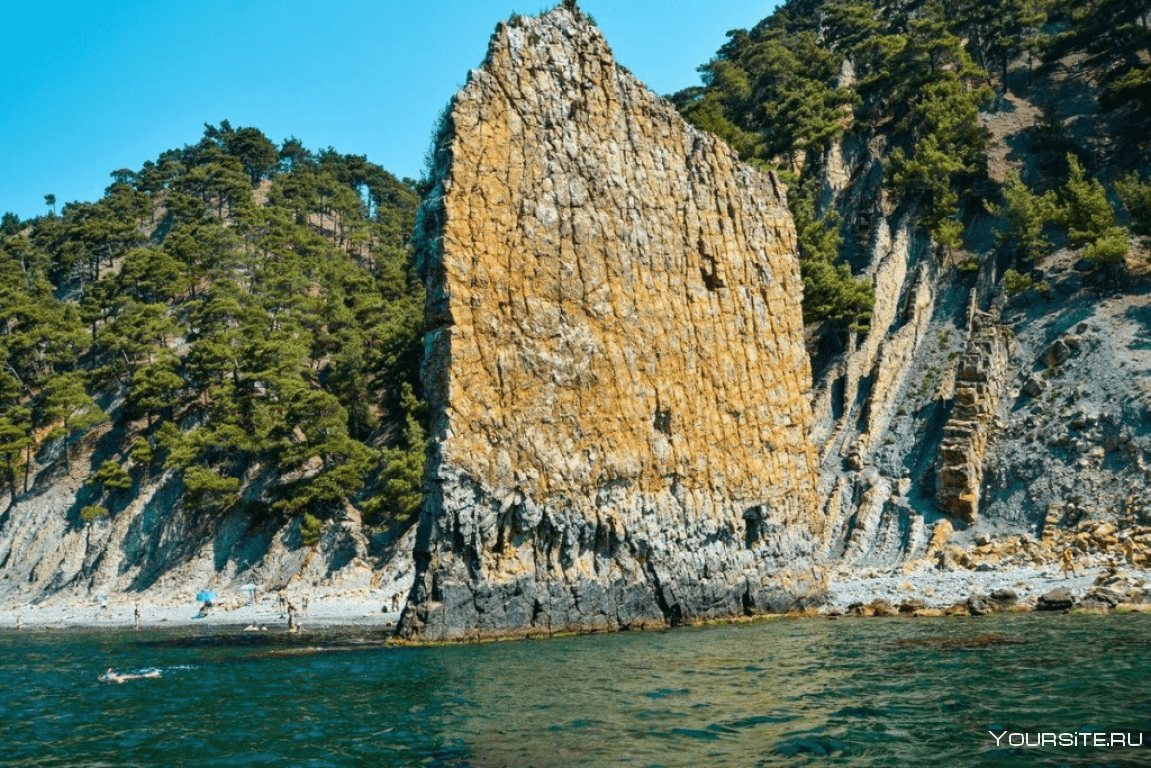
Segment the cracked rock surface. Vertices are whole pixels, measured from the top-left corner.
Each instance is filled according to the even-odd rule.
[[[603,36],[580,12],[559,8],[535,19],[518,17],[496,29],[486,60],[455,99],[437,137],[433,188],[421,208],[416,245],[428,290],[425,389],[432,415],[427,485],[416,550],[417,578],[400,631],[411,638],[444,639],[661,625],[789,608],[821,599],[825,575],[809,559],[821,532],[815,499],[817,459],[811,445],[810,368],[803,341],[795,231],[778,179],[738,163],[735,153],[713,137],[688,126],[669,105],[615,63]]]

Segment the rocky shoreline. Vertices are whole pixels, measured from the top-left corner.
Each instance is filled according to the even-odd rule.
[[[909,616],[980,615],[1003,611],[1040,610],[1151,610],[1151,528],[1131,523],[1120,532],[1113,524],[1087,520],[1070,530],[1049,525],[1038,539],[1022,535],[999,537],[981,535],[965,546],[947,523],[937,525],[925,557],[886,568],[859,569],[845,564],[832,565],[827,601],[804,615]],[[278,593],[257,594],[254,601],[237,592],[218,598],[208,617],[195,620],[200,605],[189,591],[175,591],[134,600],[126,593],[83,599],[59,595],[33,604],[14,602],[0,605],[0,629],[132,629],[135,625],[135,607],[139,605],[141,630],[190,626],[233,630],[280,631],[288,629],[287,604],[295,606],[297,623],[306,628],[353,626],[393,630],[398,623],[405,593],[399,581],[383,589],[368,588],[307,590],[299,587],[285,590],[283,605]]]
[[[168,629],[194,626],[205,630],[250,631],[288,631],[287,609],[281,610],[276,596],[267,597],[256,604],[229,603],[219,604],[202,619],[194,619],[200,609],[196,602],[171,602],[155,603],[126,600],[124,595],[111,596],[104,606],[99,600],[46,602],[38,605],[11,604],[0,607],[0,630],[62,630],[66,629],[133,630],[135,626],[135,608],[139,605],[141,630]],[[394,629],[400,614],[390,610],[391,604],[387,596],[381,593],[317,598],[310,600],[305,611],[297,601],[296,622],[303,630],[347,626],[366,627],[389,631]]]
[[[1118,608],[1132,610],[1151,610],[1151,571],[1114,568],[1103,564],[1090,569],[1080,569],[1078,575],[1063,575],[1058,567],[1028,566],[989,571],[923,569],[909,573],[888,573],[872,572],[860,577],[833,582],[828,601],[819,612],[825,615],[895,616],[979,615],[1010,610],[1067,610],[1074,609],[1106,611]]]
[[[1151,570],[1115,568],[1102,561],[1065,577],[1056,566],[1018,566],[992,570],[941,569],[924,567],[910,572],[873,570],[853,576],[842,572],[832,582],[826,604],[802,615],[817,616],[937,617],[1031,610],[1068,611],[1151,610]],[[25,630],[133,630],[135,603],[119,597],[102,606],[99,601],[64,601],[33,605],[10,604],[0,608],[0,631]],[[254,604],[220,605],[204,619],[194,619],[199,604],[186,602],[158,604],[139,602],[141,630],[168,629],[194,626],[205,630],[282,632],[288,629],[287,611],[281,610],[274,595]],[[301,628],[364,627],[393,632],[401,614],[391,610],[390,598],[382,593],[317,598],[296,615]]]

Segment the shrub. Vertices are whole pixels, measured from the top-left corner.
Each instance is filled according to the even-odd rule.
[[[97,472],[86,481],[85,485],[100,485],[109,490],[123,490],[132,487],[132,481],[129,473],[114,460],[109,459],[104,461]]]
[[[312,546],[318,542],[324,526],[323,521],[309,513],[305,513],[300,526],[301,535],[303,543],[308,546]]]
[[[95,505],[84,506],[80,511],[80,515],[85,521],[90,522],[109,514],[109,510],[103,506]]]
[[[1030,290],[1033,286],[1033,278],[1028,274],[1022,274],[1013,269],[1007,269],[1004,275],[1004,287],[1008,296],[1015,296]]]
[[[1115,264],[1123,260],[1130,248],[1129,238],[1126,231],[1116,226],[1111,228],[1084,249],[1083,255],[1087,259],[1099,264]]]
[[[1141,181],[1135,172],[1115,182],[1115,189],[1129,217],[1131,229],[1135,234],[1143,236],[1151,235],[1151,183]]]

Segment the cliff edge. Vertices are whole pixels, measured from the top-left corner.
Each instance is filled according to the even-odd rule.
[[[822,534],[816,496],[818,461],[809,439],[811,373],[804,345],[794,227],[779,180],[740,163],[726,144],[694,128],[615,61],[600,31],[575,8],[560,7],[537,18],[515,17],[494,33],[487,58],[449,107],[436,142],[433,187],[420,208],[416,247],[428,293],[424,383],[432,418],[425,496],[416,545],[416,582],[400,628],[402,636],[437,639],[661,625],[785,609],[821,599],[825,576],[808,560]]]

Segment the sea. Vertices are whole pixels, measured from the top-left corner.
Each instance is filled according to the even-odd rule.
[[[192,628],[163,631],[9,631],[0,633],[0,766],[402,766],[439,767],[666,766],[1151,766],[1151,613],[1101,615],[1008,614],[973,618],[774,619],[743,624],[465,645],[392,648],[382,634],[351,628],[316,631],[301,636]],[[161,676],[105,685],[97,679],[109,667],[124,675],[159,671]]]

